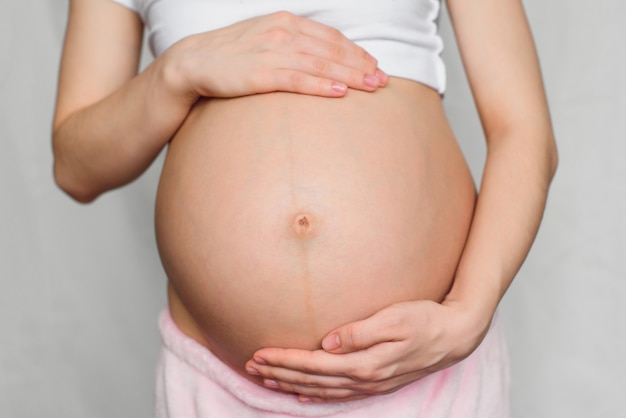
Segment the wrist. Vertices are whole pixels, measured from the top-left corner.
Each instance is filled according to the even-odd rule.
[[[153,63],[154,83],[162,89],[168,97],[184,105],[188,108],[195,103],[200,96],[193,87],[186,74],[185,67],[181,59],[181,54],[177,54],[172,47],[157,58]]]
[[[462,278],[457,277],[453,286],[442,302],[442,305],[451,307],[461,312],[464,319],[464,324],[468,329],[473,330],[471,334],[483,334],[488,328],[499,304],[502,294],[497,286],[492,284],[499,282],[495,280],[492,281],[484,280],[466,286]]]

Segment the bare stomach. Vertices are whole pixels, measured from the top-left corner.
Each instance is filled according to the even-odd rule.
[[[255,350],[265,347],[319,348],[324,335],[339,325],[364,318],[393,303],[420,299],[441,300],[449,289],[466,238],[474,207],[475,188],[464,160],[443,113],[438,94],[421,84],[393,78],[388,86],[375,93],[352,91],[342,100],[283,93],[276,93],[223,100],[199,101],[170,144],[159,187],[156,210],[157,243],[169,281],[169,302],[173,319],[184,332],[201,343],[240,373]]]

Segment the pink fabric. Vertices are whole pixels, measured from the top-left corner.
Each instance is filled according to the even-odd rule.
[[[319,417],[368,418],[395,417],[402,418],[509,418],[509,391],[508,358],[504,338],[496,319],[482,343],[474,353],[461,363],[431,375],[391,394],[351,402],[328,404],[300,404],[295,396],[273,392],[246,380],[223,363],[208,350],[181,332],[172,321],[168,311],[164,311],[160,318],[160,327],[163,340],[163,347],[157,371],[156,418],[256,418]]]

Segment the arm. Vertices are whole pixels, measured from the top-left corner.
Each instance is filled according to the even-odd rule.
[[[146,70],[136,76],[143,27],[136,14],[109,0],[72,0],[61,66],[56,112],[53,129],[54,171],[57,184],[80,202],[89,202],[104,192],[132,181],[146,169],[180,126],[198,97],[232,97],[280,90],[331,97],[342,97],[348,87],[372,92],[385,83],[386,76],[376,67],[376,60],[332,28],[284,12],[248,20],[222,29],[191,36],[180,41],[154,60]]]
[[[463,0],[449,0],[448,5],[466,71],[484,129],[487,142],[487,158],[474,217],[465,250],[460,261],[453,287],[444,304],[460,303],[476,312],[477,327],[486,328],[499,302],[525,259],[537,232],[545,205],[549,185],[556,169],[557,153],[537,57],[528,25],[520,0],[495,1],[487,0],[480,2],[480,7]]]
[[[254,374],[258,373],[283,390],[302,394],[301,398],[314,401],[355,399],[367,395],[391,392],[431,373],[452,365],[468,356],[481,342],[488,329],[497,305],[523,262],[536,235],[545,205],[549,185],[556,169],[557,153],[534,45],[520,0],[448,0],[448,5],[466,70],[487,139],[488,154],[474,217],[464,251],[461,257],[452,289],[441,304],[428,301],[407,302],[391,306],[362,321],[348,324],[330,333],[323,341],[324,350],[313,351],[268,349],[259,350],[248,364]]]
[[[185,97],[168,88],[165,71],[161,62],[156,62],[135,78],[140,54],[143,26],[136,14],[113,2],[92,0],[72,0],[70,4],[69,18],[60,72],[56,111],[53,128],[53,146],[55,157],[55,177],[60,187],[81,202],[91,201],[103,192],[131,181],[144,171],[167,142],[185,117],[192,103],[193,97]]]

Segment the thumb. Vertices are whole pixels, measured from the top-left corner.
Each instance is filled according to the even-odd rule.
[[[386,327],[385,315],[381,312],[367,319],[346,324],[330,332],[322,341],[322,346],[325,351],[335,354],[343,354],[366,349],[376,344],[393,340],[389,334],[389,327]]]

